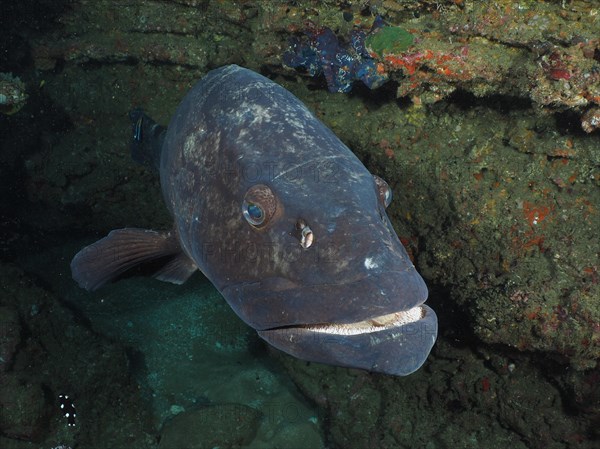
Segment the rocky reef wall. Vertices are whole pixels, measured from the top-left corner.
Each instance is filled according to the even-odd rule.
[[[2,192],[6,205],[2,213],[2,254],[7,260],[69,235],[92,236],[123,226],[165,228],[170,226],[155,174],[131,162],[128,151],[130,129],[126,112],[138,105],[165,125],[187,89],[210,69],[232,62],[262,72],[296,94],[377,174],[386,179],[395,192],[390,214],[398,233],[432,290],[431,302],[440,317],[441,340],[429,366],[418,379],[420,399],[398,398],[395,380],[375,380],[361,373],[349,380],[334,370],[323,374],[329,381],[317,381],[313,372],[293,367],[289,370],[300,388],[326,411],[330,442],[339,446],[410,447],[395,407],[384,398],[433,404],[459,416],[479,407],[517,433],[527,447],[593,447],[592,428],[600,410],[600,271],[600,8],[591,1],[475,1],[471,0],[249,1],[169,0],[154,1],[80,0],[39,4],[36,20],[22,18],[37,2],[26,1],[10,10],[18,20],[2,25],[0,70],[25,82],[23,102],[0,122]],[[502,394],[528,391],[517,377],[521,372],[529,381],[545,377],[531,392],[555,387],[553,398],[582,418],[561,426],[529,425],[538,395],[527,396],[528,418],[518,419],[516,406]],[[408,45],[395,46],[387,41],[352,47],[352,32],[373,33],[376,17],[412,36]],[[375,407],[368,432],[349,438],[347,424],[358,417],[352,394],[366,407]],[[459,430],[445,429],[441,423],[422,440],[455,443]],[[311,49],[296,70],[284,63],[295,42],[296,48]],[[356,64],[357,53],[377,82],[363,83],[365,65]],[[340,80],[350,80],[345,94],[328,92],[342,85]],[[438,376],[445,387],[424,386]],[[336,67],[335,76],[326,77],[326,67]],[[461,382],[451,379],[472,370]],[[350,388],[336,388],[342,378]],[[363,386],[376,392],[368,399]],[[323,56],[319,48],[334,49]]]

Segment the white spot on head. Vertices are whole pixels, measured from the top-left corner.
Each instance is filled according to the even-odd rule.
[[[372,259],[374,258],[367,257],[366,259],[365,257],[364,264],[365,268],[369,270],[373,269],[378,268],[378,264]]]

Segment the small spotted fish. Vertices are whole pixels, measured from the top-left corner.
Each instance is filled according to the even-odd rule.
[[[68,395],[61,394],[58,396],[59,400],[59,406],[63,415],[67,420],[67,425],[70,427],[74,427],[76,424],[76,415],[75,406],[73,402]]]

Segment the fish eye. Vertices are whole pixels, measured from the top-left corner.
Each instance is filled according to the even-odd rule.
[[[244,202],[243,209],[243,214],[247,221],[251,224],[255,226],[260,226],[263,222],[265,217],[263,209],[258,205],[254,203],[250,202]]]
[[[374,179],[378,192],[379,199],[386,209],[392,201],[392,190],[389,186],[386,181],[385,181],[377,175],[373,175]]]
[[[242,205],[242,213],[247,222],[255,228],[260,228],[266,225],[274,215],[277,207],[277,201],[275,196],[271,189],[267,186],[262,184],[258,184],[251,187],[246,193]]]

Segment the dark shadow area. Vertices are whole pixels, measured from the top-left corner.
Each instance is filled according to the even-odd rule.
[[[32,70],[33,62],[28,40],[34,35],[61,26],[57,19],[73,3],[66,0],[25,0],[2,2],[0,17],[0,71],[14,77],[20,77],[24,83],[27,96],[26,104],[12,115],[0,115],[0,180],[0,254],[0,258],[11,261],[17,252],[21,251],[25,244],[34,246],[46,241],[46,237],[23,223],[33,207],[28,201],[28,189],[36,189],[35,185],[28,185],[26,165],[27,161],[33,154],[50,152],[60,135],[73,127],[66,113],[45,94],[37,76]]]
[[[2,3],[2,14],[0,17],[0,29],[5,35],[18,34],[26,30],[30,30],[39,32],[46,31],[59,25],[56,19],[62,14],[71,7],[72,2],[68,0],[21,0],[17,1],[7,1]],[[1,45],[6,44],[3,40]]]
[[[58,28],[62,26],[57,19],[66,11],[71,8],[72,1],[67,0],[23,0],[19,1],[3,1],[0,11],[0,59],[0,72],[10,72],[14,74],[20,74],[34,67],[28,40],[36,35],[49,32],[54,28]]]
[[[353,86],[352,90],[348,95],[353,98],[360,98],[361,100],[369,110],[376,110],[383,105],[392,102],[397,102],[400,107],[411,104],[410,100],[406,98],[397,99],[396,94],[398,86],[398,82],[391,81],[376,89],[371,89],[362,83],[357,81]]]
[[[524,110],[531,109],[532,106],[531,99],[498,94],[481,97],[477,97],[471,93],[461,90],[457,90],[450,95],[443,101],[448,105],[454,105],[458,107],[463,111],[476,108],[488,108],[502,113],[506,113],[515,110]]]
[[[447,340],[451,345],[462,348],[467,347],[474,347],[480,343],[472,331],[472,324],[469,322],[465,311],[458,306],[455,301],[451,301],[451,294],[448,288],[441,286],[428,284],[429,292],[429,296],[426,303],[435,311],[438,318],[439,336]]]
[[[64,133],[72,128],[72,124],[64,111],[50,100],[41,90],[28,89],[29,97],[25,106],[17,114],[0,116],[0,146],[2,150],[0,155],[0,211],[0,258],[9,259],[18,251],[22,250],[26,238],[29,244],[43,242],[46,238],[23,224],[23,218],[31,214],[34,208],[45,207],[40,204],[32,205],[28,199],[31,188],[35,190],[37,186],[28,181],[26,168],[27,160],[35,154],[45,154],[50,158],[52,148]]]
[[[576,112],[572,110],[567,111],[554,113],[555,125],[556,129],[563,135],[573,135],[578,137],[589,136],[583,130],[581,126],[581,114]]]

